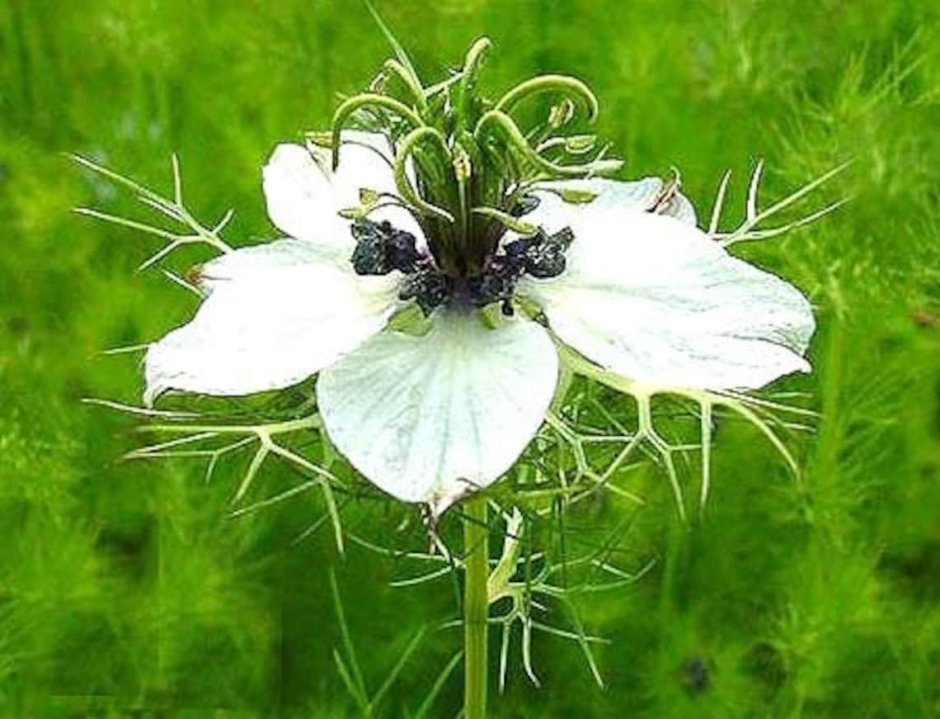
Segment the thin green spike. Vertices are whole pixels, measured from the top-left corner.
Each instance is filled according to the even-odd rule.
[[[451,659],[438,676],[427,696],[420,706],[413,719],[424,719],[429,716],[429,712],[447,680],[461,661],[463,657],[463,651],[458,651]]]
[[[421,642],[426,632],[426,627],[422,627],[409,642],[394,666],[379,689],[372,698],[369,705],[370,709],[374,711],[376,707],[395,682],[406,664]]]
[[[363,1],[371,15],[395,53],[396,57],[401,64],[412,76],[419,87],[422,86],[419,76],[407,52],[377,11],[370,0],[363,0]]]
[[[364,680],[358,663],[342,604],[334,571],[330,569],[329,576],[331,589],[333,596],[335,609],[340,628],[342,644],[350,664],[350,685],[355,688],[356,692],[364,701],[366,709],[368,709],[367,693]],[[339,664],[341,660],[338,650],[333,650]]]

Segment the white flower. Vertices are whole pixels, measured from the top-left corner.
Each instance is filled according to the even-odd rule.
[[[350,260],[358,245],[345,210],[359,206],[360,189],[396,194],[387,145],[375,135],[344,132],[336,173],[318,153],[297,145],[278,146],[264,172],[264,188],[271,219],[289,238],[228,253],[206,264],[200,273],[207,296],[192,321],[150,346],[146,359],[146,398],[149,403],[167,389],[219,395],[240,395],[286,387],[318,373],[317,405],[330,439],[353,466],[387,493],[407,502],[427,502],[440,511],[468,492],[491,484],[511,467],[540,427],[555,392],[560,367],[555,341],[565,344],[599,366],[651,391],[665,389],[718,390],[758,388],[785,374],[810,370],[803,355],[815,327],[810,304],[793,286],[734,257],[695,224],[695,211],[681,194],[664,200],[662,181],[575,180],[544,183],[533,191],[542,202],[523,219],[544,229],[545,237],[569,227],[573,236],[561,274],[529,272],[517,278],[514,290],[537,303],[547,320],[547,328],[519,312],[487,326],[460,290],[427,306],[431,328],[421,336],[388,329],[389,318],[406,303],[400,297],[410,277],[402,265],[383,274],[358,274]],[[368,216],[415,236],[419,250],[430,242],[412,215],[400,206],[387,206]],[[573,192],[597,196],[590,203],[572,204],[561,198]],[[658,213],[647,211],[659,199]]]

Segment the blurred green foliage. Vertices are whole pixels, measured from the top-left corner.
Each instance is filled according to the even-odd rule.
[[[666,483],[653,471],[636,472],[634,489],[649,499],[623,536],[628,560],[657,562],[637,585],[580,603],[587,630],[613,640],[597,651],[607,689],[596,689],[575,643],[538,635],[534,653],[544,688],[534,688],[515,670],[491,714],[501,717],[924,717],[940,715],[940,189],[940,72],[938,11],[931,2],[591,0],[407,0],[378,7],[410,49],[426,78],[443,74],[481,33],[496,42],[484,79],[495,92],[534,72],[564,71],[588,80],[603,103],[599,130],[629,162],[623,176],[664,173],[675,164],[704,217],[723,169],[736,173],[731,206],[742,207],[745,176],[761,155],[769,162],[765,197],[776,197],[847,159],[855,164],[816,199],[854,198],[836,214],[782,240],[741,249],[747,258],[783,274],[812,295],[821,325],[813,346],[814,376],[787,380],[779,388],[806,393],[822,415],[813,433],[789,439],[806,471],[798,484],[751,428],[723,422],[717,434],[715,485],[705,520],[679,526]],[[449,582],[408,589],[389,588],[397,563],[355,546],[338,558],[328,530],[302,535],[324,513],[320,498],[306,495],[239,519],[228,516],[238,466],[223,468],[208,485],[194,463],[126,464],[117,459],[140,442],[133,419],[79,403],[84,396],[137,401],[140,366],[132,356],[101,357],[100,349],[154,339],[189,315],[193,299],[155,273],[134,274],[153,246],[151,239],[75,216],[70,208],[91,203],[111,212],[134,213],[130,198],[76,168],[63,153],[89,154],[151,186],[170,189],[169,154],[180,154],[189,202],[208,221],[237,208],[228,237],[240,245],[276,235],[264,215],[258,171],[274,144],[326,125],[338,97],[366,84],[390,50],[365,10],[352,0],[285,0],[275,3],[166,0],[6,0],[0,9],[0,522],[0,712],[9,717],[134,716],[358,716],[333,660],[342,639],[329,577],[332,568],[365,681],[374,692],[422,626],[427,633],[380,706],[380,716],[412,716],[459,645],[459,632],[436,629],[457,607]],[[373,503],[343,510],[347,527],[397,544],[405,516],[412,545],[423,542],[414,512]],[[459,705],[459,672],[446,681],[429,716],[454,716]],[[569,519],[587,542],[594,525],[619,509],[600,505]],[[289,472],[268,471],[263,493],[290,484]]]

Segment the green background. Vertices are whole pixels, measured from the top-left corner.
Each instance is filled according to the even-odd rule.
[[[759,156],[769,163],[764,197],[774,198],[848,159],[855,163],[815,198],[818,203],[850,195],[852,203],[811,228],[741,253],[804,288],[817,307],[820,328],[811,348],[815,374],[782,383],[823,413],[813,432],[789,438],[804,470],[802,490],[753,429],[732,422],[718,432],[714,488],[706,520],[679,527],[665,482],[643,481],[647,503],[623,538],[637,562],[655,559],[654,568],[636,585],[580,604],[588,630],[613,640],[596,652],[608,688],[595,688],[576,644],[537,634],[533,651],[543,688],[530,686],[514,660],[506,693],[492,698],[494,717],[923,717],[940,715],[940,290],[937,207],[940,196],[940,35],[931,2],[763,2],[411,0],[379,3],[380,10],[411,51],[426,80],[442,76],[482,33],[496,42],[484,82],[496,92],[535,72],[564,71],[589,81],[602,102],[599,130],[628,161],[623,177],[682,170],[686,190],[705,217],[723,169],[736,172],[731,207],[741,208],[745,178]],[[238,520],[228,516],[238,466],[225,468],[208,485],[195,462],[125,463],[117,459],[140,442],[133,419],[79,403],[83,396],[138,401],[141,381],[134,356],[104,357],[99,350],[155,339],[189,315],[193,299],[154,272],[135,274],[135,268],[155,247],[153,239],[78,217],[70,209],[83,204],[141,217],[128,195],[78,169],[63,153],[87,153],[153,187],[169,191],[169,154],[180,155],[188,202],[207,222],[236,207],[228,239],[240,245],[276,236],[264,214],[258,171],[274,144],[326,125],[339,95],[361,90],[390,51],[360,3],[349,1],[248,2],[7,0],[0,5],[0,645],[0,711],[5,716],[358,716],[332,660],[341,637],[328,581],[333,566],[366,681],[374,691],[421,625],[428,634],[379,708],[379,716],[408,716],[424,699],[460,637],[436,626],[453,616],[456,599],[448,582],[405,590],[387,586],[401,572],[396,563],[355,547],[339,558],[327,531],[296,540],[323,512],[319,497],[304,496]],[[421,547],[413,513],[381,505],[345,511],[348,527]],[[430,716],[454,716],[459,705],[459,676],[447,681]],[[604,507],[579,523],[616,521]],[[263,482],[288,482],[287,472],[271,468]],[[695,661],[707,668],[708,681],[695,682]],[[413,528],[399,537],[398,520],[410,516]]]

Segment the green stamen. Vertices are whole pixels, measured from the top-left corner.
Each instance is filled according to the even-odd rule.
[[[521,219],[517,210],[520,199],[538,182],[567,178],[584,178],[611,173],[620,167],[621,161],[604,157],[605,148],[597,149],[595,136],[567,132],[583,122],[593,123],[598,113],[598,99],[585,83],[573,77],[552,74],[532,78],[515,85],[493,103],[479,92],[479,75],[492,44],[488,38],[480,38],[467,51],[461,70],[445,81],[424,87],[411,63],[400,51],[383,65],[383,80],[378,89],[351,97],[340,105],[333,118],[332,141],[334,167],[338,161],[342,130],[355,128],[385,134],[393,151],[394,180],[400,200],[417,216],[428,243],[426,263],[410,280],[409,290],[429,307],[439,300],[436,283],[432,289],[431,277],[453,289],[453,300],[478,304],[491,295],[509,303],[516,278],[532,269],[549,272],[547,260],[507,258],[501,239],[509,230],[527,238],[556,238],[559,228],[543,228]],[[556,101],[548,118],[526,128],[514,113],[523,103],[549,95]],[[533,245],[528,251],[561,254],[568,244],[553,240]],[[550,268],[563,267],[563,256],[558,256]],[[360,221],[368,217],[369,207]]]

